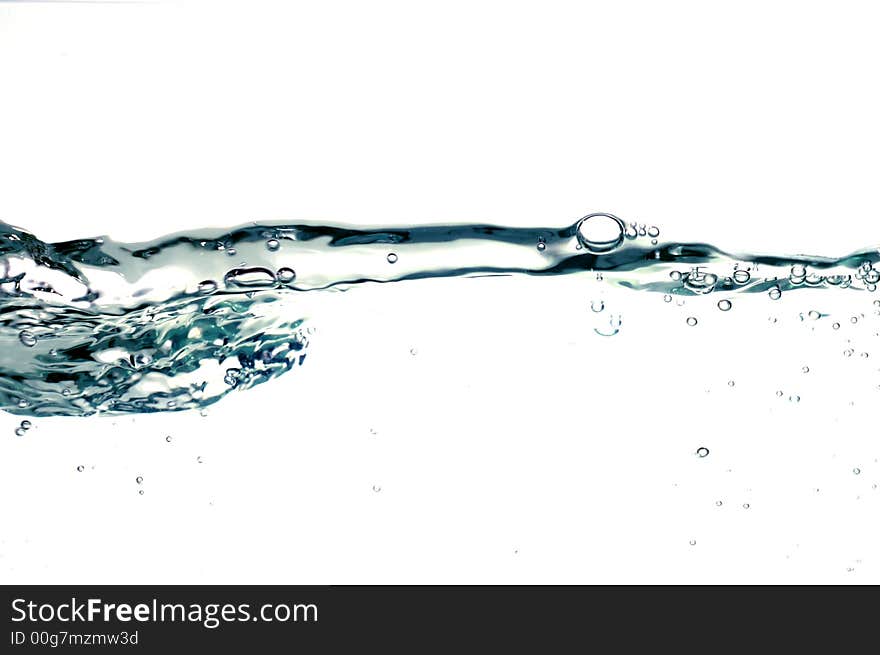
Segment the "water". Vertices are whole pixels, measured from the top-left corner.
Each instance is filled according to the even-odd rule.
[[[400,283],[442,277],[531,276],[535,277],[580,276],[591,289],[619,289],[680,307],[690,302],[682,328],[697,331],[705,328],[699,304],[704,297],[730,321],[738,315],[738,297],[764,297],[769,311],[791,293],[809,289],[845,298],[854,308],[865,295],[876,290],[880,252],[869,248],[842,258],[732,253],[705,243],[657,242],[659,228],[625,222],[609,214],[592,214],[564,228],[510,228],[486,225],[441,225],[409,228],[375,229],[303,224],[252,224],[226,231],[206,229],[135,244],[120,243],[104,237],[47,244],[25,230],[0,223],[0,407],[11,413],[29,416],[78,416],[204,409],[230,393],[245,390],[301,367],[320,321],[320,298],[369,284]],[[594,293],[585,310],[595,317],[595,334],[613,338],[624,326],[623,316]],[[814,297],[801,314],[819,325],[823,316]],[[866,309],[849,311],[847,323],[855,327]]]

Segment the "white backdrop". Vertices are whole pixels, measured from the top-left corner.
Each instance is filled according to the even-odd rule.
[[[280,219],[372,224],[478,221],[503,224],[563,226],[594,210],[662,226],[664,238],[712,242],[729,250],[838,255],[879,242],[878,10],[868,2],[403,2],[0,2],[0,219],[54,240],[106,234],[134,241],[188,228]],[[634,326],[623,341],[585,341],[585,298],[573,281],[528,280],[516,285],[458,280],[344,294],[363,322],[318,322],[322,335],[303,370],[217,405],[206,417],[180,414],[120,419],[40,420],[25,440],[12,436],[17,417],[0,416],[0,582],[601,582],[878,581],[878,471],[870,406],[843,427],[820,401],[799,413],[760,413],[747,396],[696,403],[686,392],[725,389],[727,371],[710,365],[679,335],[681,322]],[[726,356],[744,395],[776,380],[780,355],[755,329],[745,357]],[[877,383],[874,360],[841,380]],[[697,470],[692,450],[709,440],[719,444]],[[805,345],[794,343],[787,352],[798,370]],[[654,343],[651,367],[633,344]]]

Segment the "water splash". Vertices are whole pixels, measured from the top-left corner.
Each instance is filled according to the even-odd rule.
[[[872,248],[841,258],[731,254],[705,243],[658,243],[659,228],[625,222],[611,214],[592,214],[565,228],[509,228],[487,225],[442,225],[406,228],[372,229],[304,224],[252,224],[227,231],[207,230],[169,236],[146,243],[126,244],[102,237],[47,244],[26,231],[0,223],[0,409],[29,416],[175,411],[206,407],[234,390],[248,389],[302,365],[313,329],[303,301],[314,294],[342,291],[367,283],[386,283],[437,277],[473,277],[507,275],[554,276],[592,272],[602,283],[663,295],[665,300],[724,293],[716,307],[727,313],[734,294],[767,294],[772,300],[802,288],[874,291],[880,279],[880,252]],[[594,330],[604,336],[615,336],[621,327],[621,316],[597,311],[598,303],[592,309],[605,322]]]

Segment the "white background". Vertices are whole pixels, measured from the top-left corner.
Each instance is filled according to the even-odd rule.
[[[185,0],[135,3],[0,2],[0,218],[51,240],[107,234],[134,241],[188,228],[280,219],[372,224],[478,221],[503,224],[563,226],[594,210],[659,225],[665,238],[712,242],[729,250],[839,255],[877,242],[880,112],[876,79],[878,13],[869,2],[230,2]],[[25,440],[12,437],[16,417],[0,417],[0,582],[611,582],[874,581],[880,579],[878,561],[875,420],[867,409],[841,429],[823,391],[802,413],[760,413],[763,389],[806,356],[794,343],[768,354],[762,331],[746,332],[747,349],[723,356],[750,395],[707,402],[687,394],[725,389],[729,368],[706,366],[707,354],[726,350],[708,336],[700,348],[682,345],[678,318],[667,327],[636,322],[626,341],[586,341],[585,295],[573,282],[530,280],[512,288],[486,281],[480,289],[430,282],[389,293],[368,290],[345,297],[361,321],[319,325],[324,341],[303,370],[220,404],[205,417],[178,414],[134,419],[41,420]],[[876,384],[876,364],[833,377],[830,365],[825,380]],[[719,444],[697,469],[693,450],[709,440]]]

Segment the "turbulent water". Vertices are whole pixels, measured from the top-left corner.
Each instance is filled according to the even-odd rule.
[[[730,254],[705,243],[664,243],[656,227],[625,222],[609,214],[592,214],[563,229],[455,225],[384,229],[362,229],[304,224],[251,224],[228,231],[208,230],[169,236],[146,243],[128,244],[101,237],[47,244],[26,231],[0,222],[0,408],[26,416],[173,411],[205,407],[226,395],[272,379],[303,364],[313,329],[303,299],[364,284],[458,276],[591,274],[612,285],[673,297],[718,295],[717,309],[728,311],[733,294],[767,294],[771,301],[800,288],[821,288],[841,293],[875,291],[880,278],[880,251],[871,248],[842,258]],[[613,322],[598,333],[611,337],[617,330]]]

